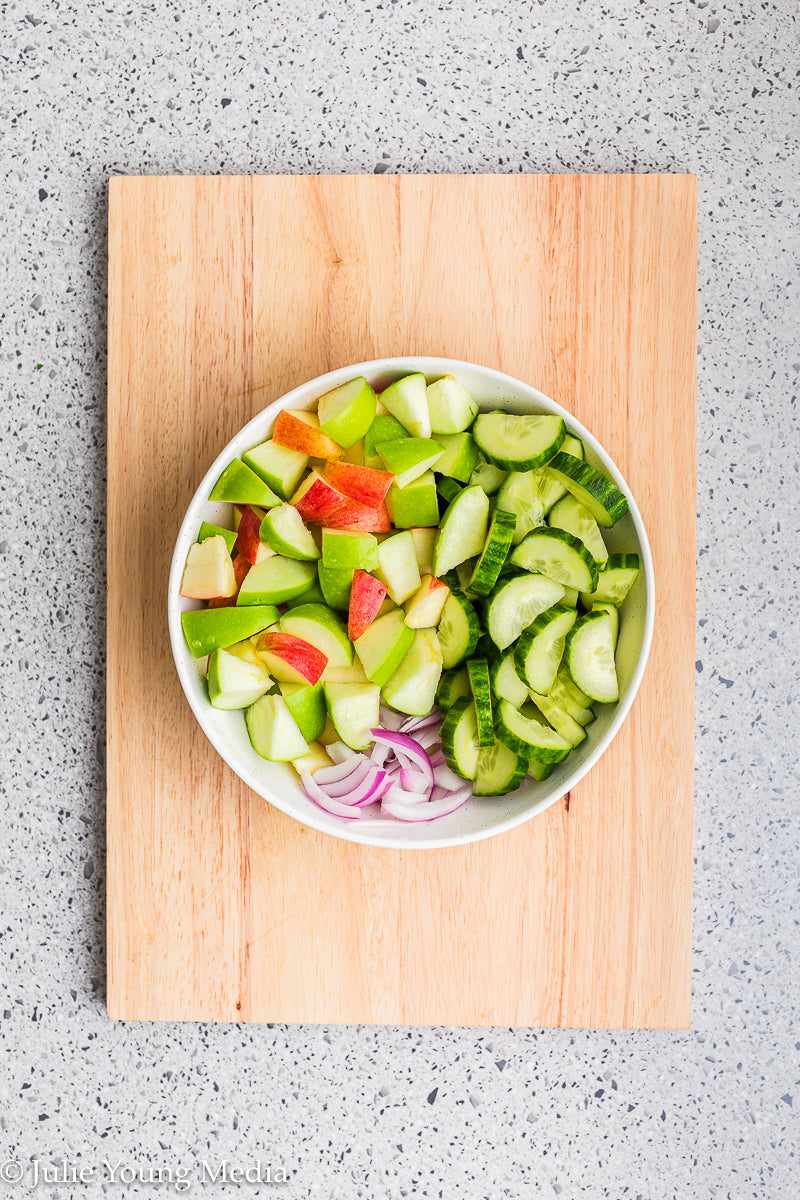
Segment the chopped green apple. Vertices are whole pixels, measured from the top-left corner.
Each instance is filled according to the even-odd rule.
[[[409,529],[415,527],[431,527],[439,525],[439,512],[434,472],[430,470],[402,489],[393,484],[387,494],[386,501],[394,526],[399,529]]]
[[[413,640],[413,631],[405,624],[403,610],[395,609],[375,619],[365,632],[355,643],[355,650],[369,680],[382,687],[388,680],[403,660]]]
[[[434,548],[433,573],[441,578],[447,571],[468,559],[482,552],[487,532],[489,511],[489,502],[486,493],[478,486],[471,486],[464,489],[449,505],[442,519]]]
[[[379,725],[380,687],[374,684],[350,683],[326,683],[324,687],[326,703],[331,720],[341,740],[353,749],[359,751],[368,749],[372,741],[371,729]]]
[[[307,590],[297,597],[293,597],[284,602],[289,609],[305,604],[318,603],[322,604],[327,603],[324,596],[318,579],[313,581],[311,585]]]
[[[272,685],[272,679],[263,663],[248,661],[242,657],[223,649],[217,649],[209,657],[207,677],[210,703],[217,709],[228,710],[242,709],[248,707],[265,694]]]
[[[299,683],[306,685],[316,684],[321,677],[327,665],[327,659],[324,653],[310,643],[301,638],[283,631],[267,630],[260,638],[257,644],[257,649],[270,673],[278,682]]]
[[[442,654],[435,628],[417,628],[414,633],[413,642],[405,658],[383,688],[383,696],[387,703],[396,710],[412,715],[428,715],[434,706],[436,692],[442,672]]]
[[[325,566],[324,562],[319,562],[318,567],[318,577],[320,589],[325,603],[335,609],[348,611],[355,568],[330,568]]]
[[[378,547],[379,568],[375,573],[378,579],[386,585],[389,597],[396,604],[401,604],[416,591],[420,584],[420,578],[413,538],[409,530],[396,534],[382,541]]]
[[[404,427],[394,417],[387,413],[377,415],[365,435],[364,440],[364,466],[374,469],[383,470],[383,464],[375,448],[378,443],[391,441],[410,436]]]
[[[266,629],[278,621],[280,614],[276,605],[254,606],[240,608],[234,607],[200,609],[182,613],[181,619],[182,627],[187,644],[194,657],[200,658],[219,648],[227,648]]]
[[[420,576],[432,573],[432,562],[433,550],[437,531],[435,527],[413,527],[409,530],[413,539]]]
[[[280,445],[270,439],[248,451],[243,457],[244,463],[277,495],[270,504],[257,500],[250,502],[261,504],[265,507],[270,507],[279,502],[278,498],[285,501],[289,499],[297,487],[308,464],[308,454]]]
[[[268,546],[273,552],[295,560],[312,561],[319,559],[320,552],[312,535],[305,525],[297,509],[290,504],[282,504],[268,511],[260,525],[259,534],[260,541]]]
[[[449,587],[445,582],[427,574],[422,580],[420,586],[414,595],[405,606],[405,621],[410,628],[421,629],[433,627],[439,624],[444,606],[450,591]]]
[[[195,543],[190,546],[180,588],[180,594],[186,598],[201,599],[227,598],[235,595],[237,589],[233,563],[223,536],[217,535]]]
[[[344,624],[331,608],[321,604],[306,604],[295,608],[281,618],[280,627],[282,631],[303,639],[323,652],[331,667],[344,667],[352,665],[354,657],[353,645],[349,638]]]
[[[427,398],[432,432],[436,434],[456,434],[468,429],[479,412],[479,406],[464,386],[454,376],[446,376],[427,386]]]
[[[311,586],[317,575],[316,565],[275,555],[250,568],[239,591],[236,603],[241,606],[251,605],[278,604],[300,595]]]
[[[224,470],[217,480],[209,496],[209,500],[215,502],[258,505],[265,508],[269,508],[280,502],[279,498],[261,476],[247,463],[239,459],[234,459]]]
[[[342,447],[349,448],[366,434],[376,415],[376,397],[374,391],[365,378],[359,377],[344,384],[321,396],[318,402],[318,412],[321,430]]]
[[[208,523],[204,521],[201,524],[198,535],[197,541],[202,542],[211,537],[220,536],[224,538],[229,553],[232,553],[236,542],[237,535],[235,531],[228,530],[214,524]]]
[[[291,760],[293,767],[300,777],[306,772],[313,774],[316,770],[333,765],[324,747],[317,740],[309,744],[308,753],[298,758]]]
[[[477,446],[470,433],[463,432],[449,435],[441,434],[435,439],[444,447],[444,452],[433,466],[435,473],[468,484],[477,463],[478,451]]]
[[[440,442],[424,438],[408,437],[391,442],[381,443],[376,447],[378,453],[387,471],[395,476],[395,485],[401,489],[425,473],[442,455],[444,448]]]
[[[326,568],[349,570],[360,569],[370,571],[378,566],[378,541],[374,534],[324,528],[322,532],[322,561]]]
[[[309,753],[309,747],[290,711],[284,698],[277,694],[266,694],[246,710],[245,719],[249,736],[254,749],[260,756],[270,761],[292,761]]]
[[[319,682],[313,685],[295,683],[279,682],[280,691],[304,739],[309,743],[315,742],[324,730],[327,716],[323,684]]]
[[[428,405],[425,376],[420,373],[414,373],[397,380],[386,388],[381,394],[381,402],[389,413],[393,415],[413,437],[431,438],[431,425]]]

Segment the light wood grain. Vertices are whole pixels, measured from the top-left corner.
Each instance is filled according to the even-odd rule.
[[[115,1018],[653,1027],[683,1027],[689,1023],[693,737],[696,199],[694,178],[683,176],[381,177],[114,178],[110,190],[108,610],[108,1012]],[[657,581],[656,635],[646,678],[626,724],[608,753],[572,795],[520,829],[474,846],[428,852],[373,850],[324,837],[292,821],[247,791],[201,736],[178,685],[168,647],[164,595],[174,535],[191,494],[219,448],[251,416],[292,386],[349,361],[412,353],[448,355],[503,369],[541,388],[574,412],[611,451],[637,496],[652,541]]]

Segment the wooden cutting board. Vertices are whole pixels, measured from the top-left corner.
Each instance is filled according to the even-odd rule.
[[[693,176],[534,176],[114,178],[110,184],[108,498],[108,1012],[112,1018],[481,1025],[686,1027],[690,1016],[695,538],[696,187]],[[608,753],[573,793],[522,828],[476,845],[435,851],[376,850],[323,836],[291,820],[246,789],[206,743],[180,691],[167,640],[166,584],[174,538],[191,495],[218,450],[254,413],[299,383],[346,363],[402,353],[443,355],[498,367],[540,388],[578,416],[608,449],[632,486],[651,537],[657,581],[656,630],[648,672],[628,720]]]

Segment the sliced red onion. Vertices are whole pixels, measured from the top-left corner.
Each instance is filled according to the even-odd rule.
[[[359,787],[365,780],[373,779],[379,770],[375,765],[366,760],[361,763],[344,779],[328,783],[317,779],[327,794],[344,802],[349,803],[348,799],[350,792]]]
[[[341,741],[336,741],[327,746],[326,750],[329,756],[335,764],[339,764],[350,758],[358,756],[358,752],[354,750]]]
[[[380,717],[383,728],[392,731],[399,730],[403,724],[405,719],[403,715],[381,704],[380,713]]]
[[[383,772],[375,768],[359,785],[348,794],[346,800],[342,798],[337,798],[351,806],[360,808],[378,801],[389,791],[392,785],[391,779]]]
[[[441,724],[441,717],[437,710],[425,716],[409,718],[404,721],[400,727],[402,732],[410,733],[425,729],[437,724]]]
[[[360,810],[331,797],[315,782],[314,778],[310,772],[302,772],[301,781],[308,796],[321,808],[330,814],[349,819],[360,819]]]
[[[378,767],[382,767],[385,763],[387,758],[391,752],[390,747],[382,743],[375,743],[373,746],[369,756]]]
[[[463,778],[450,769],[444,761],[433,766],[434,778],[437,786],[441,787],[449,791],[453,791],[462,787],[465,782]]]
[[[438,745],[440,738],[440,728],[435,728],[431,727],[419,731],[415,731],[413,735],[414,739],[421,748],[428,750],[435,745]]]
[[[406,791],[428,794],[430,790],[430,786],[428,782],[427,777],[420,772],[412,769],[402,768],[399,774],[401,788]]]
[[[410,822],[420,822],[433,820],[450,814],[465,804],[472,794],[471,785],[466,784],[462,789],[438,800],[416,805],[408,805],[392,799],[390,794],[384,797],[381,806],[381,812],[394,817],[399,820]]]
[[[335,784],[350,777],[354,773],[369,769],[372,764],[362,755],[356,754],[331,766],[320,768],[315,774],[318,783],[326,787],[330,784]]]
[[[430,760],[424,750],[407,734],[401,732],[378,729],[372,729],[371,734],[375,741],[390,745],[394,750],[402,765],[420,770],[426,777],[429,787],[433,786],[434,781],[432,768]]]
[[[404,789],[394,783],[387,792],[383,800],[408,806],[426,804],[429,798],[429,791],[414,792],[409,790]]]

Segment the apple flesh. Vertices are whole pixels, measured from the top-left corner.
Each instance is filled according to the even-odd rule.
[[[237,607],[217,609],[208,608],[184,612],[180,618],[187,645],[195,658],[201,658],[219,648],[227,648],[247,638],[257,635],[277,622],[280,616],[278,608],[273,605]]]
[[[369,508],[349,498],[345,498],[343,504],[330,515],[318,522],[328,528],[348,530],[358,532],[384,533],[390,531],[391,524],[386,506],[382,504],[375,508]]]
[[[433,550],[437,532],[436,527],[414,527],[409,530],[413,539],[420,576],[432,573],[432,564]]]
[[[313,685],[318,682],[327,664],[327,657],[319,649],[302,639],[291,634],[268,630],[258,641],[258,652],[263,658],[266,668],[277,681]]]
[[[415,629],[425,629],[437,626],[441,618],[443,607],[451,590],[445,582],[427,574],[422,581],[418,590],[407,604],[405,620],[408,626]]]
[[[413,539],[409,531],[404,531],[384,540],[378,547],[379,569],[377,573],[379,579],[387,585],[388,595],[395,604],[401,604],[419,588],[421,580],[417,562]]]
[[[414,632],[404,623],[404,614],[401,609],[396,609],[374,620],[364,633],[355,643],[355,649],[368,678],[372,683],[383,686],[399,666],[413,642]]]
[[[324,748],[318,741],[312,741],[308,747],[308,753],[291,761],[292,765],[299,776],[307,772],[312,774],[319,769],[333,765],[331,760]]]
[[[291,634],[308,642],[324,653],[328,661],[328,667],[349,667],[353,664],[354,651],[345,626],[340,617],[324,604],[309,603],[294,608],[282,617],[280,624],[281,631]]]
[[[381,392],[381,402],[389,413],[393,415],[413,437],[431,438],[431,425],[425,377],[422,373],[415,373],[397,380]]]
[[[331,515],[344,504],[345,499],[341,492],[330,484],[316,469],[313,469],[293,495],[290,502],[297,510],[303,519],[315,523],[320,523]]]
[[[410,436],[397,419],[384,411],[379,411],[364,438],[364,466],[382,471],[384,465],[377,453],[376,445],[382,442],[392,441]],[[378,408],[382,407],[379,403]]]
[[[327,460],[341,459],[345,452],[343,447],[321,430],[318,416],[313,413],[300,410],[281,410],[274,426],[272,438],[274,443],[315,458]]]
[[[324,685],[326,702],[331,720],[340,738],[345,744],[358,751],[367,750],[372,742],[371,729],[379,724],[380,686],[368,683],[328,683]]]
[[[422,475],[440,459],[444,452],[444,447],[440,442],[427,438],[417,438],[411,437],[378,444],[376,449],[387,470],[394,475],[396,487],[403,488]]]
[[[408,529],[414,527],[431,527],[439,525],[439,511],[434,473],[430,470],[402,489],[393,484],[387,496],[387,505],[395,527],[399,529]]]
[[[345,496],[369,508],[376,508],[382,505],[387,492],[393,481],[392,474],[381,470],[376,470],[346,462],[328,462],[324,470],[324,477]]]
[[[233,565],[224,537],[217,535],[195,543],[190,547],[183,575],[180,591],[181,595],[188,598],[209,600],[234,596],[238,590]]]
[[[369,570],[378,568],[378,541],[372,534],[325,528],[322,533],[322,561],[326,567],[336,569],[351,569],[359,568]]]
[[[243,455],[243,462],[284,502],[297,488],[308,464],[308,455],[278,444],[271,439],[258,445]]]
[[[375,392],[365,378],[359,377],[335,388],[319,398],[317,407],[320,426],[324,433],[344,448],[349,448],[363,437],[376,416],[376,399]]]
[[[410,715],[423,716],[432,710],[443,667],[442,655],[437,632],[430,627],[414,631],[412,644],[405,658],[383,688],[384,699],[392,708]]]
[[[304,739],[309,743],[315,742],[324,729],[327,716],[323,686],[321,682],[311,685],[280,681],[279,685],[280,691]]]
[[[354,573],[350,599],[348,622],[348,637],[353,641],[361,637],[376,618],[387,593],[387,584],[358,568]]]

